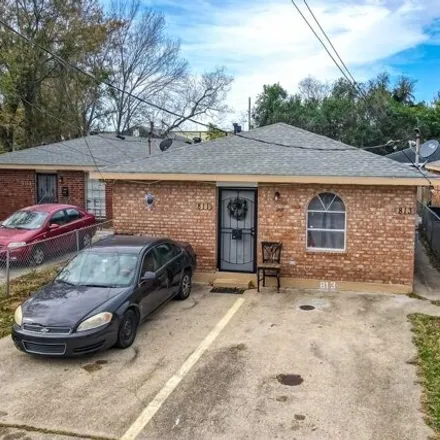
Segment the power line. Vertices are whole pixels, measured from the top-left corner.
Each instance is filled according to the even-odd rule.
[[[333,44],[321,25],[317,19],[315,15],[309,6],[306,0],[303,0],[306,6],[316,23],[328,42],[338,58],[341,63],[352,80],[354,84],[357,84],[357,82],[345,63],[341,57]]]
[[[346,79],[349,83],[362,97],[372,113],[374,113],[378,116],[376,109],[372,106],[368,96],[362,89],[350,71],[334,46],[313,12],[306,0],[303,0],[307,8],[323,34],[329,43],[338,58],[346,70],[350,78],[347,75],[342,69],[338,63],[330,52],[325,44],[311,25],[294,0],[290,0],[303,19],[308,26],[312,31],[315,36],[321,44],[336,66]],[[382,133],[380,129],[378,130]]]
[[[51,56],[66,67],[69,67],[81,74],[87,76],[98,84],[103,84],[119,92],[142,102],[176,117],[184,119],[203,126],[207,128],[210,128],[209,124],[204,123],[169,110],[123,89],[105,80],[99,80],[92,74],[69,62],[34,41],[23,35],[12,27],[0,19],[0,23],[6,28],[25,41],[29,44],[38,48]],[[234,135],[246,139],[266,144],[305,150],[324,151],[344,151],[344,148],[314,148],[283,144],[274,142],[270,142],[260,139],[242,135],[218,128],[220,131],[227,135]],[[352,84],[350,80],[333,57],[315,31],[310,25],[302,13],[293,0],[291,0],[298,11],[312,30],[315,35],[321,42],[329,55],[338,67],[341,72],[350,84]],[[351,151],[357,147],[352,147],[345,149]]]

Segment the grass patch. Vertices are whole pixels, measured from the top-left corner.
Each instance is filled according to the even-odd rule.
[[[50,282],[56,276],[56,267],[39,271],[34,271],[15,279],[10,282],[10,288],[9,297],[6,297],[6,290],[5,285],[0,286],[0,338],[10,334],[15,308],[27,298],[37,291],[41,287]]]
[[[416,293],[412,292],[412,293],[407,294],[408,297],[421,300],[428,300],[425,297],[421,296]]]
[[[422,403],[426,415],[425,419],[427,423],[436,433],[438,438],[440,438],[440,342],[440,317],[435,317],[422,314],[411,314],[408,317],[413,326],[414,335],[413,339],[418,351],[418,361],[417,359],[418,372],[424,389]]]

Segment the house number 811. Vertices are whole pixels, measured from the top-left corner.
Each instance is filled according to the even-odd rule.
[[[198,203],[197,208],[198,206],[198,210],[207,211],[211,211],[213,209],[213,205],[210,203]]]

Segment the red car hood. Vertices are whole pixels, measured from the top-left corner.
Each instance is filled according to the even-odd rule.
[[[11,242],[27,242],[33,238],[38,230],[30,230],[16,229],[0,227],[0,245],[6,245]]]

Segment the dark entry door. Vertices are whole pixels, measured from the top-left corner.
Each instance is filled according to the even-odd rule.
[[[249,272],[255,272],[256,226],[256,190],[250,189],[230,189],[220,188],[219,225],[219,269],[226,271]]]
[[[57,203],[57,174],[37,174],[37,204],[48,203]]]

